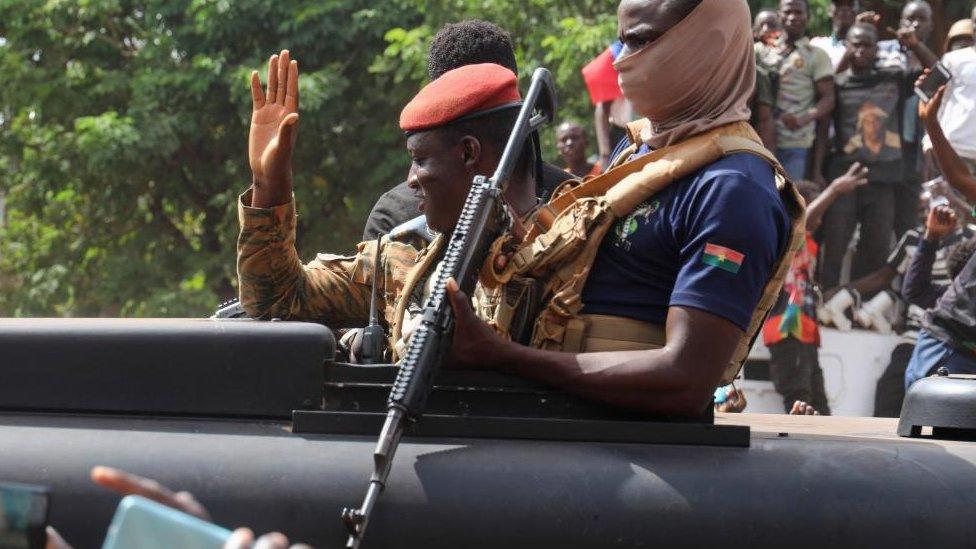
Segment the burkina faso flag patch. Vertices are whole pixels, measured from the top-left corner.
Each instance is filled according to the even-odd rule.
[[[710,243],[706,243],[702,257],[702,262],[709,265],[719,268],[734,274],[738,273],[740,269],[745,256],[741,253],[732,249]]]

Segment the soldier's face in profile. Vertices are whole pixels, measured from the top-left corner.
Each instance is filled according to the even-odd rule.
[[[449,232],[455,225],[468,193],[474,174],[472,168],[480,154],[480,146],[475,138],[469,136],[459,137],[454,132],[443,130],[433,130],[411,135],[406,142],[412,160],[407,183],[421,198],[420,213],[426,214],[428,226],[437,232]]]

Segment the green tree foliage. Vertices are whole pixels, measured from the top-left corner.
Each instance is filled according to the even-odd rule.
[[[295,185],[299,209],[299,249],[306,260],[317,250],[347,251],[356,241],[369,208],[380,193],[402,179],[409,162],[396,123],[400,108],[424,81],[427,43],[442,23],[477,18],[495,22],[513,33],[523,78],[542,65],[554,72],[559,88],[560,116],[592,125],[592,112],[579,69],[604,49],[616,34],[615,2],[591,0],[289,0],[0,0],[0,69],[6,81],[0,100],[0,212],[7,210],[0,232],[0,315],[201,315],[235,292],[236,196],[250,184],[245,150],[251,100],[246,79],[252,69],[263,69],[270,53],[289,47],[301,67],[301,126],[295,160]],[[827,0],[811,0],[811,32],[828,33]],[[964,0],[935,1],[938,13],[959,14]],[[897,11],[897,0],[865,0],[870,5]],[[749,0],[753,9],[776,4],[775,0]],[[543,147],[554,156],[551,131]]]
[[[394,76],[366,70],[387,45],[383,37],[405,14],[370,1],[185,0],[0,0],[0,67],[7,82],[0,100],[0,191],[6,194],[7,220],[0,233],[0,315],[201,315],[219,300],[234,295],[235,197],[250,183],[245,153],[251,99],[246,79],[252,69],[263,68],[270,53],[286,46],[294,51],[303,70],[301,143],[296,155],[296,188],[301,209],[300,238],[304,250],[345,248],[355,241],[364,217],[380,189],[396,179],[405,165],[400,135],[392,123],[412,89],[394,85]]]

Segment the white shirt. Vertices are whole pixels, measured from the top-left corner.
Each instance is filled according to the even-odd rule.
[[[833,68],[836,69],[843,57],[846,50],[846,45],[844,41],[831,36],[819,36],[810,39],[810,44],[824,50],[828,55],[831,61]]]
[[[948,140],[960,157],[976,161],[976,48],[968,47],[959,50],[948,52],[943,56],[942,61],[952,76],[948,84],[941,108],[938,115],[938,120]],[[923,146],[925,150],[931,149],[931,142],[926,135]]]

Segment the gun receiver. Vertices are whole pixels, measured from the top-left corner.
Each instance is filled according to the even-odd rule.
[[[540,68],[533,73],[531,84],[496,170],[490,179],[480,175],[474,179],[469,193],[438,269],[432,290],[422,310],[420,323],[411,336],[406,352],[399,364],[399,371],[388,399],[388,413],[374,453],[374,470],[364,499],[359,509],[344,509],[342,518],[350,534],[347,548],[359,548],[372,510],[386,483],[400,439],[407,424],[416,420],[423,414],[434,374],[450,350],[454,323],[453,311],[448,300],[446,286],[448,279],[453,278],[467,295],[474,289],[479,271],[494,240],[512,223],[503,206],[502,193],[528,138],[541,127],[555,118],[556,100],[552,76],[548,70]]]

